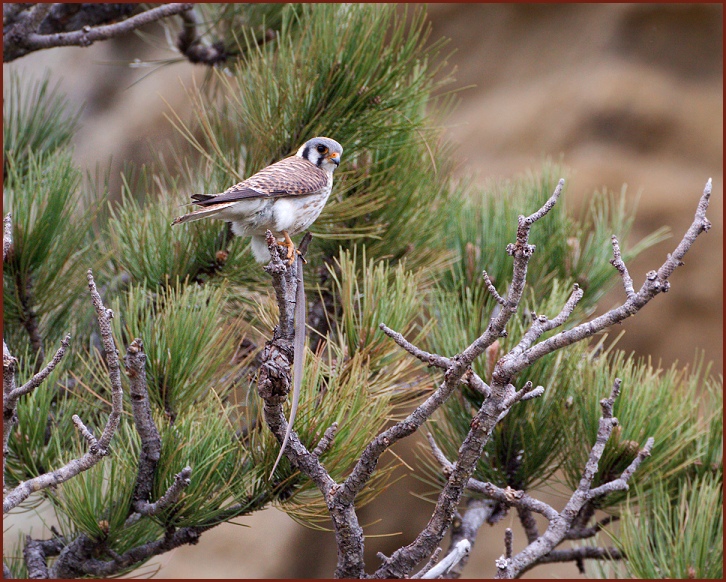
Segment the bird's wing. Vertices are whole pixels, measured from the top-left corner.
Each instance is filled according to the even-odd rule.
[[[324,188],[328,180],[328,174],[304,158],[291,156],[267,167],[245,180],[216,195],[202,194],[194,194],[191,199],[199,206],[208,206],[248,199],[287,196],[299,196],[314,193]]]

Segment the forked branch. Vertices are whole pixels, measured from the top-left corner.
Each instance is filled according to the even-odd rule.
[[[113,312],[105,308],[97,291],[91,270],[87,274],[92,301],[96,311],[107,361],[112,394],[112,408],[100,439],[97,442],[91,432],[87,429],[78,416],[74,415],[74,422],[89,443],[89,450],[81,457],[73,460],[60,468],[28,480],[21,483],[4,497],[3,512],[6,513],[20,504],[33,493],[64,482],[89,469],[109,453],[108,448],[112,437],[118,425],[122,408],[122,390],[119,371],[118,355],[111,332],[110,320],[113,316]],[[22,387],[14,390],[5,388],[6,399],[16,393],[15,402],[25,386],[30,386],[25,393],[38,386],[49,373],[62,357],[69,339],[67,336],[65,343],[48,366]],[[8,358],[4,357],[4,368],[7,359],[12,366],[12,356],[7,352]],[[14,403],[10,417],[14,418]],[[43,376],[40,380],[36,380],[39,376]]]

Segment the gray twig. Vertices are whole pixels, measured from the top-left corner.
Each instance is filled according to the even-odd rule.
[[[330,427],[327,428],[323,436],[320,440],[317,445],[314,449],[312,453],[314,456],[319,457],[325,453],[330,447],[338,430],[338,422],[333,422]]]
[[[471,548],[471,544],[468,539],[461,539],[448,554],[428,571],[420,577],[424,579],[434,579],[450,572],[459,562],[468,557]]]
[[[636,295],[633,285],[633,281],[623,260],[617,236],[614,233],[611,238],[613,250],[613,257],[610,262],[620,274],[625,291],[628,300],[634,300]]]
[[[96,447],[92,447],[80,458],[72,460],[60,468],[23,482],[5,496],[3,504],[3,512],[6,513],[20,504],[33,493],[49,487],[58,485],[89,469],[101,460],[108,452],[108,445],[118,425],[122,408],[122,391],[119,372],[118,356],[111,332],[110,322],[111,310],[106,310],[96,289],[92,273],[89,269],[87,275],[92,301],[96,309],[98,321],[105,347],[112,389],[112,409],[101,437],[98,441]],[[6,354],[4,349],[4,378],[6,377],[5,370]]]
[[[482,275],[485,285],[489,293],[490,293],[497,303],[503,306],[506,302],[506,300],[500,296],[494,285],[491,280],[486,270],[482,270]]]
[[[33,377],[20,387],[16,388],[6,396],[10,404],[14,405],[18,398],[33,391],[36,388],[44,381],[61,361],[70,344],[71,335],[67,334],[61,342],[61,346],[57,351],[50,362],[39,372],[33,375]]]
[[[191,476],[192,468],[188,466],[175,476],[174,481],[161,498],[154,503],[150,503],[146,501],[136,501],[134,504],[135,511],[144,516],[150,516],[155,514],[176,502],[185,488],[191,484]]]
[[[149,501],[151,494],[156,467],[160,458],[161,450],[161,438],[152,416],[145,370],[146,360],[146,355],[143,349],[143,341],[139,338],[135,338],[129,345],[124,359],[126,373],[129,379],[129,391],[135,427],[141,441],[141,446],[134,497],[134,503],[141,503]]]
[[[128,33],[152,22],[192,9],[194,4],[171,3],[155,7],[121,21],[106,25],[94,26],[87,25],[78,30],[48,34],[40,34],[37,30],[53,5],[38,4],[31,10],[17,13],[15,22],[11,23],[4,32],[4,47],[3,56],[4,62],[9,62],[34,51],[63,46],[78,46],[87,47],[97,41],[102,41]]]
[[[3,218],[3,262],[5,262],[7,258],[10,254],[12,250],[13,246],[12,233],[12,216],[10,212]]]
[[[415,346],[403,337],[403,335],[387,327],[384,323],[380,323],[379,327],[385,334],[393,339],[399,346],[424,363],[444,369],[448,369],[451,365],[451,359],[427,352]]]
[[[87,428],[78,415],[74,414],[72,417],[72,421],[81,434],[87,442],[89,446],[89,450],[92,452],[96,452],[98,449],[98,445],[96,437],[93,434],[91,430]]]

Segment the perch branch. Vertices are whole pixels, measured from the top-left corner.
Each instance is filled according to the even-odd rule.
[[[264,421],[281,444],[287,432],[288,424],[283,413],[282,405],[290,389],[291,362],[293,358],[294,314],[297,286],[297,278],[294,270],[287,267],[286,254],[277,243],[274,236],[268,230],[267,239],[271,260],[265,269],[271,276],[279,308],[279,319],[271,340],[266,343],[262,354],[257,383],[258,393],[264,402],[263,411]],[[334,501],[334,496],[339,487],[324,468],[315,454],[309,451],[301,441],[295,431],[290,431],[285,454],[293,466],[313,481],[326,500],[335,531],[339,559],[335,576],[342,577],[360,578],[364,573],[363,550],[363,530],[359,523],[352,504],[345,505]],[[301,242],[300,250],[305,251]]]

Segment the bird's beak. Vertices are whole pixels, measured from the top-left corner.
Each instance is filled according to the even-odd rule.
[[[340,162],[340,155],[336,152],[332,152],[328,157],[329,160],[337,166],[339,166]]]

